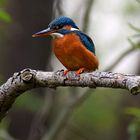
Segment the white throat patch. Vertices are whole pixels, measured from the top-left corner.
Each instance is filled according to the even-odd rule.
[[[79,31],[80,30],[72,27],[71,28],[70,30],[72,31],[76,31],[75,30]]]
[[[50,35],[54,38],[60,38],[64,37],[64,35],[59,33],[53,33]]]

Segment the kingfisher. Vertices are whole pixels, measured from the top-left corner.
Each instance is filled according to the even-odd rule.
[[[64,75],[65,75],[70,71],[75,71],[75,73],[77,76],[82,73],[85,72],[95,71],[98,67],[99,63],[95,52],[95,46],[91,38],[80,30],[72,19],[64,16],[60,16],[62,17],[59,17],[50,22],[47,28],[36,33],[32,35],[32,37],[45,36],[52,36],[53,38],[52,44],[53,46],[53,51],[55,55],[58,59],[66,68],[66,70],[64,70]]]

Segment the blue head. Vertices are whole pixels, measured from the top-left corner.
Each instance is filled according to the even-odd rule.
[[[39,32],[34,34],[33,37],[40,36],[45,36],[53,34],[56,32],[58,32],[58,31],[63,29],[70,30],[79,30],[79,29],[76,25],[73,20],[67,17],[62,16],[60,17],[59,17],[50,22],[50,25],[49,23],[48,28]]]
[[[69,26],[76,29],[79,29],[76,25],[73,20],[67,17],[62,16],[60,17],[59,17],[53,20],[48,26],[49,27],[53,29],[61,29],[66,26]]]

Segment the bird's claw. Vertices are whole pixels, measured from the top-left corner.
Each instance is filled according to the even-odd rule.
[[[79,77],[81,73],[83,73],[85,70],[85,68],[81,68],[75,72],[75,75]],[[65,77],[67,74],[67,73],[71,70],[67,69],[66,70],[65,69],[63,73]]]
[[[85,68],[81,68],[75,72],[76,76],[78,76],[85,71]]]
[[[65,77],[66,75],[70,70],[67,69],[63,71],[65,72],[63,73]]]

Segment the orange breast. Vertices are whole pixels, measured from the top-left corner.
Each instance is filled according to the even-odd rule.
[[[98,62],[97,58],[94,54],[84,47],[82,43],[80,42],[80,38],[74,34],[72,33],[70,34],[68,34],[61,38],[57,38],[53,40],[53,50],[56,56],[59,60],[67,69],[72,70],[77,70],[81,68],[85,68],[87,71],[91,71],[97,69],[98,67]]]

